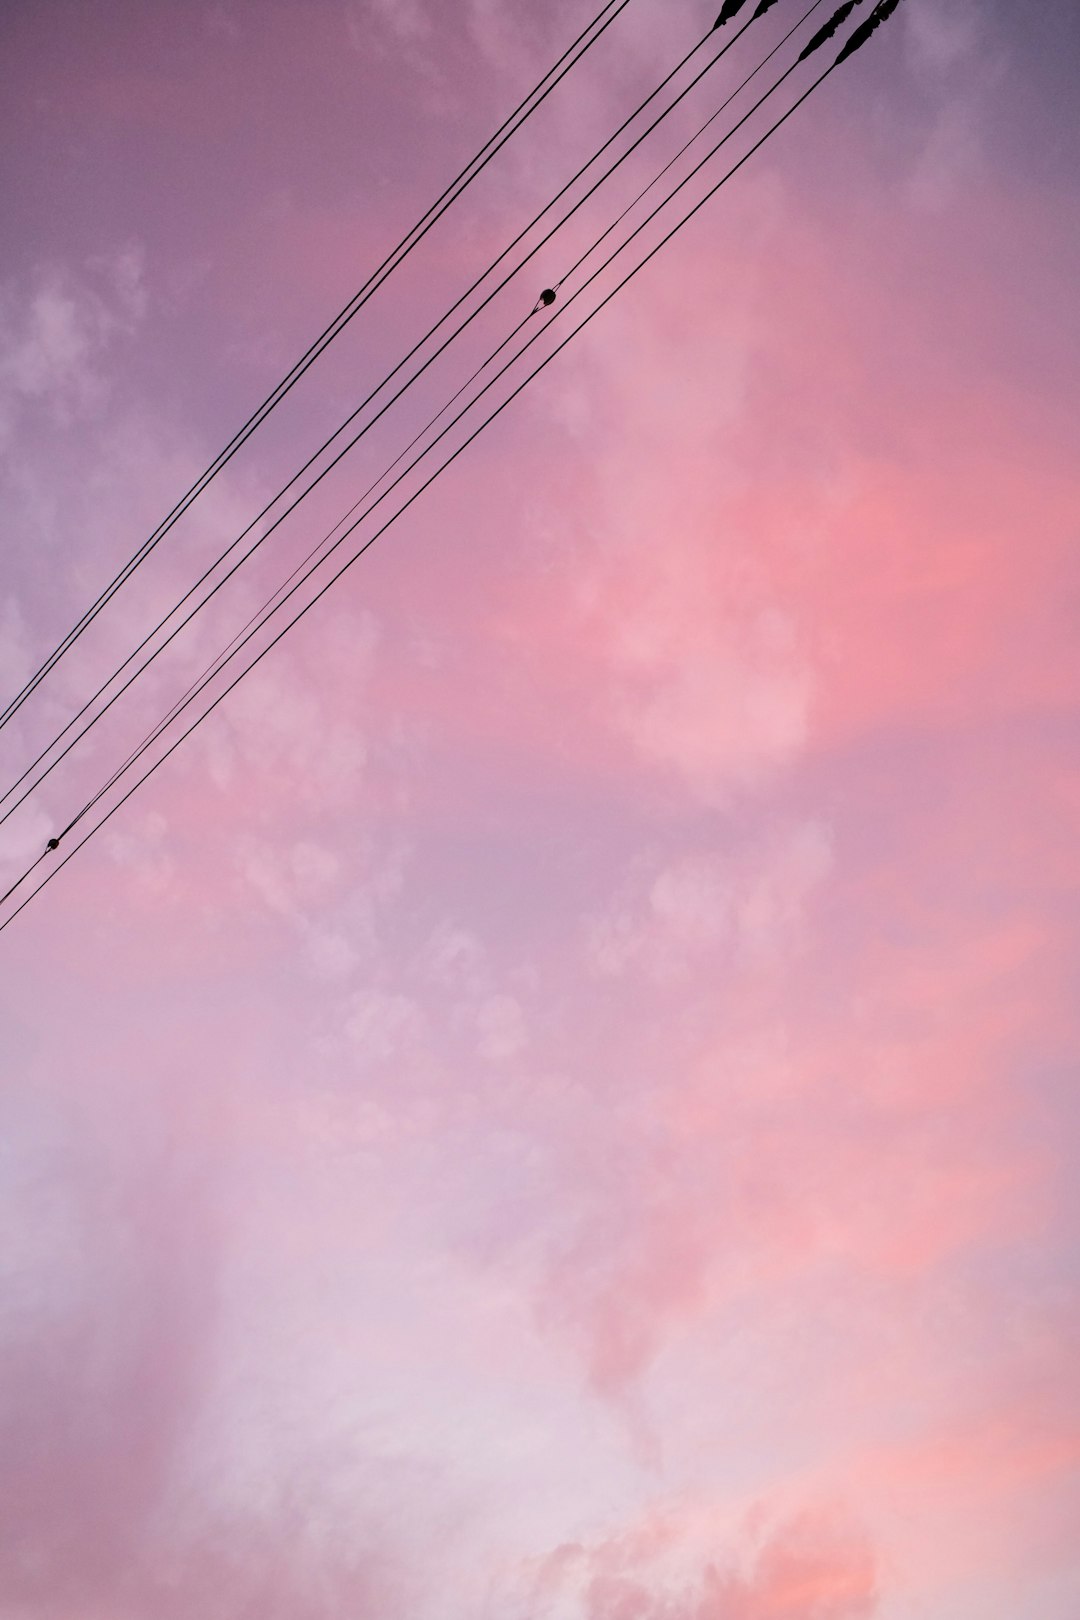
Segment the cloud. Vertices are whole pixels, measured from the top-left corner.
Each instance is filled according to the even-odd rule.
[[[6,1107],[0,1131],[1,1396],[14,1444],[0,1463],[0,1601],[24,1620],[367,1616],[445,1620],[864,1620],[891,1601],[951,1615],[1061,1614],[1075,1509],[1072,1323],[1046,1306],[1065,1289],[1071,1243],[1077,773],[1069,757],[1076,660],[1068,360],[1040,264],[1065,265],[1035,198],[959,189],[934,221],[903,204],[907,170],[842,127],[843,164],[816,163],[822,117],[761,182],[749,178],[586,338],[562,376],[464,459],[402,545],[375,552],[361,591],[327,603],[183,756],[28,922],[0,977]],[[65,606],[152,524],[215,445],[130,395],[125,324],[145,319],[137,265],[21,282],[8,331],[16,431],[43,431],[11,519],[27,539],[14,677]],[[215,264],[261,267],[245,284],[279,347],[357,249],[368,251],[409,199],[356,208],[357,161],[394,149],[400,176],[441,160],[429,131],[464,94],[454,48],[487,16],[490,50],[525,51],[569,20],[561,5],[513,37],[514,6],[426,8],[440,49],[404,47],[442,86],[395,109],[395,75],[356,97],[354,55],[329,96],[325,44],[342,12],[268,12],[245,82],[256,97],[287,80],[297,118],[245,151],[244,186],[203,191]],[[117,645],[250,507],[259,474],[224,491],[113,623]],[[227,179],[232,127],[217,79],[187,82],[184,51],[166,62],[192,172]],[[552,145],[511,173],[532,183],[629,90],[624,57],[596,93],[550,100]],[[282,178],[316,196],[314,230],[285,231],[256,256],[235,199]],[[929,135],[943,99],[965,107],[969,57],[937,38],[918,98],[885,121]],[[405,277],[405,305],[487,245],[488,220],[464,211]],[[115,98],[157,110],[163,69],[136,29]],[[188,363],[174,332],[149,334],[152,376]],[[308,408],[293,394],[269,441],[291,456]],[[385,305],[357,344],[398,347],[400,306]],[[656,7],[633,8],[660,54],[683,49]],[[177,188],[151,185],[170,242]],[[831,1490],[861,1515],[806,1508]],[[366,10],[364,42],[397,38]],[[154,141],[124,147],[136,179]],[[57,707],[86,689],[75,661]],[[117,324],[96,326],[89,286]],[[874,1596],[898,1567],[907,1589]]]
[[[916,68],[935,75],[945,74],[976,49],[980,39],[979,14],[971,0],[951,0],[947,5],[938,0],[910,0],[904,9],[903,16],[910,55]]]
[[[927,135],[920,154],[909,177],[908,192],[913,203],[929,211],[942,211],[978,169],[982,155],[980,119],[974,107],[957,97],[942,109]]]
[[[5,1289],[0,1335],[5,1441],[0,1466],[0,1585],[7,1603],[110,1603],[144,1561],[150,1525],[169,1485],[174,1454],[197,1397],[206,1333],[213,1319],[219,1212],[211,1177],[178,1173],[170,1143],[149,1108],[135,1100],[125,1123],[103,1129],[99,1112],[48,1092],[36,1097],[28,1090],[8,1090],[6,1140],[19,1176],[0,1188],[5,1229],[19,1233],[26,1250],[25,1286]]]
[[[372,20],[377,28],[385,31],[404,46],[410,47],[428,38],[432,30],[432,25],[424,0],[367,0],[364,10],[354,4],[347,8],[346,17],[349,36],[354,48],[362,53],[370,48],[370,28],[368,19]]]
[[[756,1513],[758,1528],[746,1534],[746,1545],[733,1554],[709,1557],[692,1570],[693,1548],[700,1560],[702,1532],[680,1522],[678,1511],[660,1513],[639,1531],[594,1544],[566,1544],[547,1557],[534,1576],[533,1600],[540,1615],[574,1616],[574,1620],[870,1620],[879,1610],[877,1559],[865,1532],[838,1511],[808,1510],[769,1526],[764,1514]]]
[[[713,267],[685,250],[680,256],[681,304],[676,308],[670,289],[647,280],[626,292],[627,306],[610,313],[587,343],[588,362],[573,354],[567,367],[571,386],[583,390],[590,438],[600,441],[580,484],[571,483],[567,528],[594,537],[573,560],[579,643],[591,653],[598,715],[628,743],[635,759],[694,802],[718,809],[770,787],[802,757],[810,739],[816,672],[781,575],[763,558],[744,499],[736,438],[759,340],[752,292],[743,285],[737,254],[726,267],[725,297],[717,303]],[[744,198],[739,216],[749,242],[776,230],[776,209],[766,186]],[[711,310],[707,330],[687,313],[697,307]]]
[[[738,917],[740,936],[745,950],[753,959],[774,961],[798,950],[804,942],[808,913],[813,898],[834,865],[833,841],[828,829],[819,822],[806,822],[773,839],[758,869],[750,874],[739,900]]]
[[[147,304],[141,251],[130,247],[108,258],[99,258],[79,273],[53,269],[39,272],[28,286],[0,286],[0,442],[10,441],[28,411],[41,408],[55,426],[62,427],[100,407],[107,393],[112,350],[119,339],[130,338],[146,314]]]
[[[869,1620],[878,1611],[878,1587],[875,1554],[863,1534],[840,1521],[809,1513],[780,1526],[760,1548],[749,1577],[726,1577],[713,1571],[707,1574],[699,1604],[687,1611],[687,1620]]]
[[[688,962],[703,952],[715,951],[728,937],[731,919],[730,875],[725,862],[718,857],[698,856],[668,864],[648,880],[644,897],[632,891],[641,888],[640,877],[624,901],[606,914],[591,921],[587,930],[587,951],[591,967],[602,976],[618,977],[635,964],[659,980],[685,972]]]
[[[501,1062],[518,1054],[529,1042],[524,1012],[520,1003],[515,997],[502,994],[490,997],[482,1002],[477,1013],[477,1024],[480,1038],[479,1049],[482,1056],[493,1062]]]
[[[374,987],[355,992],[350,999],[345,1025],[345,1033],[355,1052],[358,1062],[365,1068],[402,1059],[412,1054],[424,1037],[426,1021],[421,1007],[416,1001],[403,994]]]
[[[707,805],[725,805],[735,789],[754,785],[797,756],[806,741],[810,690],[807,674],[792,657],[782,625],[776,635],[773,620],[716,622],[692,631],[683,612],[673,611],[668,623],[657,601],[636,626],[644,635],[633,646],[624,641],[613,650],[616,679],[615,718],[645,761],[674,771]],[[632,621],[624,620],[620,632],[634,634]]]
[[[586,948],[591,967],[601,976],[618,978],[634,967],[656,983],[683,979],[707,962],[713,971],[720,960],[741,969],[754,964],[775,964],[801,948],[811,899],[832,868],[832,844],[827,830],[816,822],[809,822],[759,837],[754,845],[724,854],[695,854],[671,860],[658,867],[642,862],[625,884],[622,897],[608,913],[589,921]]]

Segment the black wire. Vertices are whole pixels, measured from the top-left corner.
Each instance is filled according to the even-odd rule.
[[[749,83],[783,47],[824,1],[814,0],[809,8],[741,84],[704,122],[596,240],[553,285],[554,290],[560,288],[585,262],[599,246],[687,152]],[[750,20],[756,20],[756,14]]]
[[[156,737],[160,736],[188,698],[204,687],[245,633],[260,621],[281,594],[330,541],[335,533],[389,474],[426,435],[439,419],[472,385],[505,347],[516,338],[535,313],[535,309],[521,321],[492,353],[486,357],[466,381],[440,408],[391,463],[295,567],[286,578],[249,618],[173,704],[163,719],[152,728],[100,791],[63,831],[63,837],[115,783]],[[824,1],[815,1],[736,90],[732,92],[564,274],[552,284],[553,289],[561,288],[613,231],[700,138],[747,85],[783,47]]]
[[[335,533],[356,511],[378,486],[426,435],[442,416],[472,385],[505,347],[515,339],[535,314],[535,309],[514,327],[505,339],[488,355],[454,394],[443,404],[399,454],[361,494],[353,504],[306,554],[285,579],[255,611],[172,705],[165,717],[151,729],[118,769],[102,791],[107,791],[152,740],[163,731],[188,698],[204,685],[247,631],[263,618],[276,600],[329,542]],[[80,820],[85,810],[74,820]]]
[[[376,387],[329,437],[308,459],[292,478],[285,484],[225,550],[209,567],[174,607],[170,609],[158,623],[142,640],[133,651],[74,716],[28,767],[22,774],[0,797],[0,802],[11,795],[31,773],[47,756],[51,751],[104,693],[112,683],[139,654],[160,631],[174,614],[180,610],[183,606],[199,588],[213,573],[228,556],[246,537],[257,524],[271,511],[273,507],[288,491],[311,467],[323,453],[335,440],[377,396],[382,389],[418,352],[429,339],[438,331],[439,327],[455,313],[477,289],[494,269],[506,258],[543,216],[551,208],[566,194],[588,169],[613,143],[625,130],[628,126],[640,113],[666,86],[670,81],[703,45],[708,42],[711,36],[711,32],[704,36],[656,88],[629,116],[624,122],[604,144],[599,150],[590,157],[587,161],[556,195],[553,199],[551,199],[496,259],[485,270],[481,275],[451,307],[417,343],[413,348]],[[554,233],[554,229],[540,242],[536,245],[521,263],[494,291],[473,313],[466,322],[462,324],[452,336],[456,337],[469,323],[472,319],[476,317],[507,284],[514,274],[549,241]],[[589,200],[601,182],[610,176],[618,166],[617,164],[612,166],[595,186],[565,215],[563,219],[555,229],[559,229],[585,201]],[[413,375],[409,382],[415,381],[445,350],[448,344],[444,344],[436,353],[429,357],[428,361]],[[246,561],[261,541],[266,539],[280,521],[295,509],[295,504],[279,517],[267,532],[255,546],[251,548],[242,561]],[[53,767],[70,751],[70,747],[61,754],[28,791],[32,791],[49,773]],[[130,680],[100,712],[90,724],[95,723],[107,710],[115,700],[131,685]],[[0,825],[24,801],[29,794],[25,794],[0,817]],[[640,142],[657,126],[655,122],[636,143],[632,145],[619,161],[620,163],[628,157]],[[368,423],[364,431],[368,431],[385,411],[391,405],[400,397],[400,392],[372,421]],[[692,82],[672,106],[677,105],[678,100],[692,89],[704,74],[700,74]],[[320,478],[329,472],[341,457],[337,457],[319,476]],[[156,651],[160,652],[174,638],[170,636]],[[319,482],[317,477],[303,494],[306,495]],[[74,741],[78,742],[84,736],[89,729],[89,724]],[[709,66],[713,66],[724,52],[722,50]],[[744,30],[741,30],[729,44],[734,44]],[[140,669],[145,669],[156,653],[142,665]],[[232,570],[220,584],[224,584],[235,570]],[[203,606],[214,593],[212,590],[204,600]],[[190,619],[190,616],[177,628],[183,628]],[[662,116],[666,116],[673,109],[669,108]],[[724,46],[725,51],[730,46]],[[354,439],[353,444],[358,441]]]
[[[261,624],[247,634],[233,652],[229,652],[227,657],[223,659],[219,669],[206,675],[193,691],[184,697],[157,726],[136,751],[113,775],[71,820],[59,835],[61,840],[116,783],[133,762],[159,737],[163,734],[171,722],[213,678],[213,673],[219,672],[257,632],[285,603],[316,570],[320,563],[310,568],[301,581],[290,590],[280,603],[269,611]],[[630,244],[647,226],[701,170],[716,154],[732,135],[748,121],[768,97],[772,95],[799,66],[799,61],[790,66],[770,88],[738,122],[711,149],[692,171],[663,199],[644,221],[640,223],[630,235],[605,261],[600,267],[591,274],[583,284],[570,298],[564,308],[568,308]],[[403,480],[436,445],[446,436],[478,401],[511,367],[532,344],[537,341],[541,333],[536,333],[522,348],[480,392],[415,460],[383,493],[339,538],[326,554],[328,558],[359,525]],[[338,520],[330,534],[344,522],[356,508],[357,502],[343,518]],[[755,76],[757,68],[744,80],[742,88]],[[496,354],[505,347],[508,340],[504,340],[493,353]],[[492,356],[477,370],[477,376],[494,356]],[[543,330],[553,323],[549,321]],[[324,540],[316,550],[321,549]],[[525,322],[519,324],[518,331]],[[377,487],[380,478],[373,487]],[[289,623],[296,623],[295,619]]]
[[[616,0],[605,0],[604,6],[581,33],[400,242],[246,422],[62,640],[0,716],[1,730],[133,573],[316,360],[479,174],[621,13],[630,0],[621,0],[611,17],[596,28]],[[594,29],[598,30],[573,61],[566,61]],[[541,87],[558,69],[562,69],[541,94]],[[520,122],[510,129],[521,113]]]
[[[310,483],[156,649],[14,803],[0,815],[0,826],[14,813],[171,642],[305,498],[452,343],[587,201],[718,62],[750,26],[749,21],[735,34],[649,126],[563,216],[416,371],[398,391]],[[207,569],[173,608],[162,619],[1,797],[9,798],[117,678],[304,473],[453,314],[462,306],[547,212],[557,203],[712,36],[711,29],[547,204],[410,351],[312,455],[301,468]]]
[[[45,860],[50,851],[48,847],[38,855],[31,865],[0,897],[0,907],[4,904],[21,886],[41,862]]]
[[[328,543],[336,532],[389,474],[426,435],[442,416],[472,385],[505,347],[516,338],[535,313],[535,309],[518,324],[495,350],[485,358],[466,381],[434,414],[400,453],[320,540],[306,554],[286,578],[249,618],[173,704],[163,719],[145,735],[140,745],[130,753],[103,789],[75,819],[72,825],[114,784],[149,743],[162,733],[188,697],[206,682],[248,630],[261,620],[277,599]],[[815,1],[743,82],[708,118],[564,274],[552,284],[553,290],[562,287],[599,246],[700,138],[752,79],[783,47],[824,1]]]
[[[701,169],[716,153],[726,142],[758,109],[768,97],[775,92],[775,91],[795,69],[799,65],[796,63],[791,66],[771,88],[754,105],[721,139],[710,151],[706,156],[674,189],[631,234],[616,250],[586,281],[572,296],[569,302],[572,303],[581,293],[585,291],[603,270],[611,263],[613,259],[627,247],[635,238],[678,193]],[[67,835],[78,822],[109,790],[130,766],[152,743],[156,738],[160,736],[174,717],[179,714],[198,693],[205,688],[212,676],[214,666],[212,664],[211,669],[211,673],[204,675],[197,684],[194,691],[190,688],[187,694],[177,702],[162,721],[161,720],[144,741],[126,761],[115,771],[113,775],[90,801],[87,802],[83,807],[61,832],[58,836],[60,840]],[[420,456],[416,458],[409,468],[394,481],[372,505],[349,529],[344,532],[334,544],[327,553],[327,556],[331,555],[344,540],[353,532],[360,522],[374,510],[402,481],[415,467],[423,457],[429,453],[463,417],[472,406],[474,404],[495,384],[516,361],[525,350],[532,345],[540,334],[536,334],[536,336],[528,341],[513,359],[482,389],[480,394],[450,423],[425,450]],[[504,339],[478,369],[475,375],[479,375],[491,361],[506,345],[525,323],[523,320],[518,326],[510,338]],[[249,634],[245,635],[241,631],[240,633],[243,637],[239,644],[233,652],[229,652],[227,657],[222,660],[221,667],[227,662],[251,639],[255,632],[253,629]],[[273,613],[277,612],[299,587],[298,583],[290,590],[280,603],[267,614],[267,618],[262,622],[266,623]],[[745,87],[756,74],[759,69],[754,69],[745,79],[733,95],[737,95],[741,89]],[[338,522],[330,532],[332,536],[334,529],[339,528],[360,502],[356,502],[346,517],[338,520]],[[299,583],[305,582],[315,570],[313,566]],[[386,475],[386,470],[372,487],[373,489]],[[526,319],[531,318],[531,315],[538,312],[534,309]],[[314,550],[318,551],[325,542],[325,540]],[[347,453],[348,446],[341,454]],[[396,460],[400,461],[403,457],[399,456]],[[769,55],[776,55],[775,50]],[[180,626],[173,634],[177,634]],[[812,5],[811,11],[816,8]],[[462,389],[458,391],[459,394],[464,390]],[[464,387],[470,386],[467,383]],[[733,99],[733,96],[727,99]],[[276,591],[275,595],[280,593]],[[550,325],[550,321],[546,324]],[[294,570],[294,573],[299,570]]]
[[[496,408],[414,493],[380,530],[376,531],[320,590],[235,678],[105,814],[85,836],[0,925],[1,933],[41,891],[214,710],[234,688],[380,536],[474,441],[619,292],[642,270],[794,113],[835,69],[835,61],[818,78],[739,160],[628,273],[578,325]]]
[[[257,623],[282,593],[333,537],[335,532],[423,438],[446,412],[472,385],[505,347],[516,338],[536,312],[534,308],[481,363],[467,380],[434,414],[391,463],[305,556],[276,589],[247,620],[174,704],[163,720],[144,737],[144,743],[161,733],[188,696],[219,666],[247,630]],[[782,48],[824,1],[814,0],[812,4],[740,86],[715,110],[593,243],[558,280],[552,283],[552,289],[561,288],[612,232],[700,138],[752,79]],[[142,750],[140,745],[127,759],[107,785],[111,786]]]

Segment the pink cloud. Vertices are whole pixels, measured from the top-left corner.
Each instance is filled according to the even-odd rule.
[[[837,1513],[809,1510],[771,1526],[759,1511],[757,1533],[747,1534],[740,1554],[694,1566],[685,1562],[686,1525],[676,1515],[659,1517],[635,1532],[593,1545],[567,1545],[550,1555],[537,1575],[534,1594],[544,1614],[556,1593],[569,1585],[578,1591],[582,1620],[867,1620],[878,1612],[876,1555],[862,1533]],[[673,1578],[675,1553],[682,1555],[682,1576]]]
[[[0,1598],[32,1620],[142,1620],[143,1615],[484,1615],[575,1620],[863,1620],[909,1609],[988,1620],[1071,1615],[1076,1442],[1071,1311],[1077,889],[1072,378],[1060,320],[1073,244],[1039,186],[985,167],[980,129],[948,211],[916,204],[912,180],[953,187],[956,142],[934,148],[940,100],[985,54],[923,5],[917,86],[873,68],[750,174],[452,472],[3,939],[5,1289],[0,1338],[11,1443],[0,1462]],[[15,681],[90,585],[128,553],[322,305],[331,310],[486,116],[555,18],[510,37],[505,7],[431,12],[420,63],[335,13],[236,9],[204,34],[125,11],[63,35],[20,17],[13,153],[44,154],[13,202],[48,276],[16,263],[0,341],[19,449],[11,479],[12,577],[1,660]],[[72,663],[11,746],[14,758],[251,511],[423,315],[505,236],[506,223],[678,43],[645,6],[590,99],[569,96],[534,152],[513,160],[368,316],[259,449]],[[120,726],[90,761],[41,794],[0,850],[11,870],[128,740]],[[129,712],[137,731],[232,627],[225,612]],[[319,526],[312,515],[232,604],[241,617]],[[329,523],[395,440],[389,432],[319,506]],[[124,258],[136,219],[146,251],[141,281]]]

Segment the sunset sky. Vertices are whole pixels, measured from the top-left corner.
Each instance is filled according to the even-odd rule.
[[[0,936],[0,1620],[1076,1620],[1080,1613],[1080,479],[1079,10],[1068,0],[903,0],[897,13],[424,495]],[[9,0],[0,10],[0,510],[0,701],[6,703],[297,357],[594,14],[601,0]],[[0,735],[3,789],[322,440],[713,23],[720,0],[634,0],[337,341]],[[262,549],[248,571],[0,830],[0,892],[17,878],[241,623],[810,3],[778,0],[673,117]]]

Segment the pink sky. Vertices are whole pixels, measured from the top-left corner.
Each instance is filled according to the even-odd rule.
[[[1066,0],[1024,16],[1001,0],[905,0],[896,18],[519,400],[0,939],[0,1620],[1075,1620],[1080,1611],[1080,1410],[1077,1273],[1080,1026],[1077,417],[1080,151],[1064,111],[1080,43]],[[371,0],[88,7],[42,0],[4,11],[0,391],[6,562],[0,582],[0,674],[6,699],[368,272],[592,14],[579,0]],[[344,337],[1,738],[4,784],[365,390],[714,19],[716,0],[632,0],[623,18]],[[175,690],[420,424],[422,404],[349,460],[256,576],[91,750],[0,829],[3,888]],[[554,245],[494,315],[508,320],[569,262]],[[435,373],[432,405],[461,378]]]

